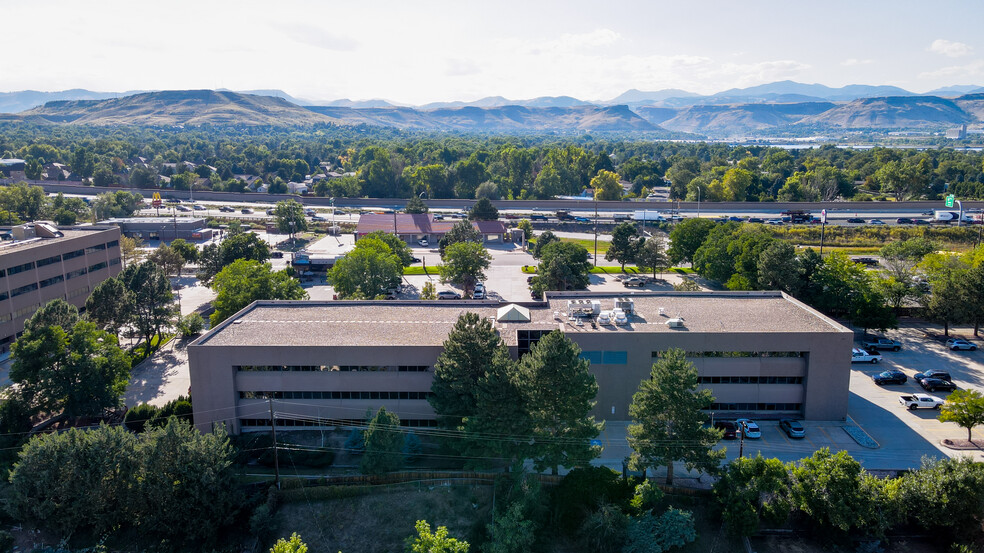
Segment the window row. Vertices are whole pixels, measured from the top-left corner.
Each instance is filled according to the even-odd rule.
[[[580,357],[587,360],[593,364],[614,364],[623,365],[627,364],[627,351],[582,351]]]
[[[770,358],[795,358],[806,357],[808,352],[794,351],[686,351],[685,354],[687,358],[753,358],[757,357]],[[666,353],[666,351],[652,351],[652,358],[662,358]]]
[[[24,294],[38,289],[39,287],[38,283],[32,283],[27,285],[16,288],[10,291],[10,297],[16,297]]]
[[[714,411],[802,411],[802,403],[712,403],[707,410]]]
[[[276,423],[277,427],[312,427],[335,426],[365,426],[365,421],[361,419],[293,419],[277,418]],[[434,419],[400,419],[400,426],[413,428],[422,427],[436,427],[438,422]],[[265,419],[240,419],[240,424],[244,427],[270,427],[270,418]]]
[[[799,376],[702,376],[698,378],[698,384],[803,384],[803,377]]]
[[[365,399],[380,400],[426,400],[432,393],[427,391],[324,391],[239,391],[239,399],[265,399],[269,398],[278,399],[347,400],[361,400]]]
[[[339,365],[260,365],[246,366],[238,365],[233,368],[240,372],[349,372],[389,372],[393,371],[404,372],[425,372],[429,370],[431,366],[425,365],[403,366],[361,366]]]
[[[88,294],[89,290],[89,286],[85,286],[78,289],[71,291],[66,295],[66,299],[72,299],[85,294]]]
[[[64,275],[57,275],[57,276],[46,279],[40,281],[41,288],[45,288],[50,286],[64,281],[65,279]]]
[[[40,308],[40,303],[35,303],[20,309],[12,313],[12,318],[16,319],[24,316],[32,314]]]

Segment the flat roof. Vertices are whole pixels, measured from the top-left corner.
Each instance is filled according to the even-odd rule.
[[[414,214],[398,213],[392,214],[367,213],[361,215],[357,227],[357,235],[364,235],[376,231],[391,233],[396,229],[396,234],[444,234],[450,231],[458,220],[434,220],[433,214]],[[500,221],[473,221],[472,226],[483,234],[500,234],[505,232],[506,225]]]
[[[794,299],[779,292],[683,292],[599,294],[582,292],[548,294],[547,301],[523,303],[530,310],[530,322],[495,322],[506,345],[516,345],[516,330],[550,330],[560,328],[571,334],[590,332],[699,333],[733,333],[752,332],[797,333],[852,332],[841,325]],[[357,301],[261,301],[250,305],[194,342],[197,346],[441,346],[461,313],[474,312],[485,318],[496,318],[498,308],[508,304],[490,301],[461,300],[437,301],[361,300]],[[616,298],[632,298],[635,311],[626,326],[576,326],[567,319],[567,300],[600,300],[602,310],[612,309]],[[665,321],[677,317],[684,318],[684,329],[670,328]]]
[[[118,230],[117,226],[94,226],[86,229],[76,228],[69,229],[63,228],[57,228],[63,235],[59,237],[40,237],[14,241],[6,241],[0,242],[0,255],[16,251],[21,251],[36,247],[45,246],[55,243],[61,242],[112,230]],[[4,228],[4,232],[9,232],[9,229]]]

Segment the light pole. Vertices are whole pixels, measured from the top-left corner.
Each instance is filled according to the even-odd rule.
[[[594,222],[594,266],[597,267],[597,260],[598,238],[597,224],[598,214],[598,203],[597,196],[595,196],[594,207],[595,207]]]
[[[700,205],[701,193],[701,189],[699,185],[696,185],[698,191],[697,202],[697,217],[699,220],[700,216]]]

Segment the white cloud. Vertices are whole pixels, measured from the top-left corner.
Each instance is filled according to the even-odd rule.
[[[943,39],[935,39],[927,49],[928,51],[950,57],[959,57],[970,54],[973,48],[969,45],[959,42],[951,41]]]
[[[924,72],[918,75],[919,79],[966,78],[984,76],[984,60],[978,60],[963,65],[951,66],[945,67],[934,71]]]
[[[457,77],[477,74],[481,71],[479,67],[473,60],[457,59],[446,59],[446,69],[444,74],[448,76]]]
[[[875,60],[869,59],[864,59],[850,58],[841,62],[841,65],[847,67],[851,67],[867,65],[873,64]]]

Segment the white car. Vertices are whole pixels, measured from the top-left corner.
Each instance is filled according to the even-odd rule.
[[[458,293],[451,291],[441,291],[437,293],[437,298],[440,300],[456,300],[462,298]]]
[[[761,432],[760,428],[753,420],[744,418],[740,419],[736,419],[735,423],[740,427],[746,438],[753,439],[761,438]]]
[[[967,340],[951,338],[946,343],[946,347],[952,350],[965,350],[974,351],[978,348],[976,345],[967,341]]]
[[[868,363],[877,364],[882,360],[882,356],[877,353],[872,353],[859,348],[852,348],[852,356],[851,363]]]
[[[429,243],[427,239],[422,239],[418,241],[418,244],[423,247],[428,247],[429,245]]]

